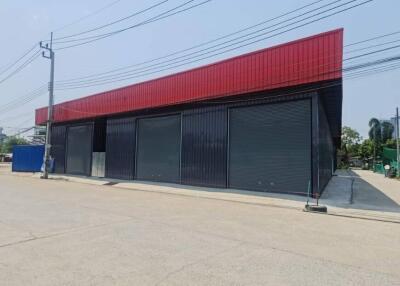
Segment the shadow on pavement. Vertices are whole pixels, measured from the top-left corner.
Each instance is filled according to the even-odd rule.
[[[396,212],[400,212],[400,205],[384,193],[384,191],[377,188],[366,181],[361,177],[353,171],[350,170],[349,173],[354,179],[353,190],[353,195],[354,203],[352,204],[352,208],[366,210],[385,211]]]
[[[361,176],[352,170],[336,170],[336,176],[332,177],[321,198],[321,203],[332,206],[357,210],[365,210],[400,213],[400,204],[386,194],[394,191],[386,190],[384,186],[378,188],[372,185]],[[380,180],[387,180],[383,178],[376,177]]]

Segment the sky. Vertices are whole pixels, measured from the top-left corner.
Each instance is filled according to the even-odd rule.
[[[124,32],[93,43],[55,52],[55,81],[68,79],[106,71],[155,58],[214,39],[287,12],[315,1],[309,0],[287,0],[283,1],[253,0],[211,0],[210,2],[183,13]],[[0,46],[0,69],[15,60],[34,44],[49,38],[49,32],[54,30],[54,37],[61,37],[73,34],[108,23],[160,2],[160,0],[75,0],[65,1],[43,0],[0,0],[0,22],[2,42]],[[69,90],[60,90],[55,92],[55,103],[69,100],[199,66],[216,61],[337,28],[344,28],[344,45],[400,30],[400,23],[398,13],[400,9],[400,0],[375,0],[370,3],[324,20],[258,43],[195,63],[160,73],[100,86]],[[365,138],[368,133],[368,122],[371,117],[382,119],[393,117],[396,106],[400,106],[400,90],[397,85],[400,78],[400,69],[353,80],[343,80],[343,125],[355,128]],[[40,57],[10,79],[0,84],[0,110],[1,106],[47,83],[49,79],[49,60]],[[34,110],[47,104],[47,95],[43,95],[27,104],[0,111],[0,126],[4,127],[7,134],[14,134],[17,129],[34,126]],[[143,15],[124,21],[104,30],[106,32],[131,25],[184,2],[186,0],[170,0],[165,3]],[[106,6],[110,6],[96,14],[79,21],[83,17],[90,15]],[[385,55],[398,55],[399,51],[393,50]],[[399,40],[399,35],[389,40]],[[331,1],[321,1],[320,5]]]

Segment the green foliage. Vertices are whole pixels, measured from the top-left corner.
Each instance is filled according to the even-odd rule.
[[[369,134],[369,138],[374,141],[377,146],[380,142],[381,144],[382,136],[382,128],[381,124],[379,120],[375,118],[371,118],[369,122],[369,128],[370,126]]]
[[[392,139],[393,137],[394,127],[392,123],[388,122],[384,122],[381,124],[382,130],[382,141],[383,143],[387,143],[387,141]]]
[[[350,127],[344,126],[342,129],[342,144],[346,146],[352,146],[358,144],[362,139],[362,138],[358,132]]]
[[[374,151],[374,143],[372,140],[368,139],[367,139],[362,142],[358,151],[358,157],[359,155],[361,159],[365,161],[373,157]]]
[[[396,140],[394,139],[388,139],[383,146],[384,147],[389,148],[396,149],[397,145],[396,144]]]
[[[350,127],[344,126],[342,129],[342,137],[341,135],[342,143],[342,147],[340,151],[339,149],[339,153],[342,158],[342,163],[346,165],[349,163],[350,156],[351,157],[357,156],[359,151],[360,145],[362,138],[358,132]]]
[[[29,144],[27,140],[26,139],[13,136],[6,138],[2,144],[0,146],[0,153],[11,153],[12,151],[12,147],[15,145],[22,145]]]

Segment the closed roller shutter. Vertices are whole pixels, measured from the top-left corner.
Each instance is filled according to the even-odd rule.
[[[134,176],[135,140],[135,118],[124,118],[120,119],[113,119],[107,120],[106,150],[106,177],[112,178],[133,180]]]
[[[174,116],[169,116],[141,119],[138,120],[137,151],[137,179],[167,182],[180,182],[180,156],[181,134],[181,124],[179,115],[172,115]]]
[[[80,125],[68,127],[67,138],[67,163],[66,165],[67,173],[72,174],[90,176],[91,172],[91,164],[92,142],[92,136],[93,124],[86,124],[84,125]]]
[[[306,194],[309,181],[311,177],[311,109],[309,99],[291,102],[235,108],[230,109],[229,187],[235,188],[271,192]]]
[[[66,127],[65,125],[61,125],[59,126],[53,126],[52,128],[51,139],[51,156],[54,160],[54,172],[57,173],[62,174],[60,173],[65,173],[65,155],[66,133]]]

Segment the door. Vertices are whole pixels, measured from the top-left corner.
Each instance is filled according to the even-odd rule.
[[[66,143],[66,131],[67,129],[65,125],[60,125],[58,126],[52,126],[51,141],[51,156],[54,160],[54,172],[60,174],[65,173],[65,159],[66,155],[65,151]]]
[[[92,144],[92,136],[93,124],[86,124],[73,126],[68,127],[67,134],[67,160],[66,165],[67,173],[79,175],[90,176],[91,172],[91,166]]]
[[[137,164],[136,177],[140,180],[145,180],[180,183],[180,161],[181,139],[181,122],[180,115],[167,116],[141,119],[138,120],[137,147]]]
[[[107,120],[106,149],[106,177],[112,178],[132,180],[134,178],[135,152],[135,142],[136,138],[135,129],[135,118],[121,118],[119,119],[111,119]]]
[[[230,109],[230,130],[229,159],[229,187],[234,188],[270,192],[279,192],[297,194],[307,194],[308,184],[311,178],[311,109],[309,100],[302,100],[289,102],[236,108]]]

